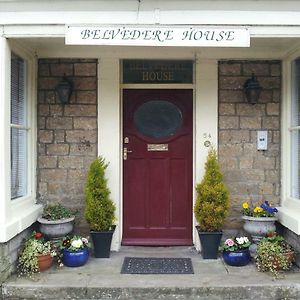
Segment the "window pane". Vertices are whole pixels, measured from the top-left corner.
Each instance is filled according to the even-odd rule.
[[[26,120],[25,115],[26,117],[25,94],[25,71],[24,60],[20,58],[13,54],[12,53],[11,62],[11,123],[18,125],[26,125]]]
[[[293,73],[292,80],[292,122],[291,126],[299,126],[300,124],[299,116],[300,104],[299,106],[300,91],[299,87],[300,83],[300,59],[296,59],[298,60],[295,60],[292,66],[292,75]]]
[[[27,146],[27,130],[23,129],[11,128],[11,200],[20,197],[25,196],[27,192],[27,150],[26,152]]]
[[[153,138],[162,138],[171,136],[175,134],[177,130],[181,127],[182,121],[182,116],[181,112],[178,107],[171,103],[167,101],[153,100],[155,101],[150,101],[143,104],[135,111],[134,116],[134,124],[138,131],[145,136]]]

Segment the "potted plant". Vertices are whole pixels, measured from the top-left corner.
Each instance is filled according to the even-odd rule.
[[[19,275],[23,275],[27,276],[32,277],[34,273],[46,270],[52,265],[53,257],[57,254],[52,248],[50,241],[45,241],[43,236],[41,232],[35,232],[34,230],[29,239],[27,239],[21,252],[18,258],[18,262],[17,269]]]
[[[115,206],[113,202],[110,198],[110,191],[107,185],[107,180],[105,176],[105,172],[108,165],[103,157],[99,157],[91,163],[87,178],[85,193],[86,204],[85,209],[85,218],[90,227],[91,231],[90,231],[94,247],[94,254],[96,258],[110,257],[110,251],[112,238],[115,228],[114,222],[115,220]]]
[[[194,208],[195,217],[199,225],[196,226],[199,236],[202,249],[202,255],[204,259],[216,259],[218,255],[218,250],[223,232],[221,230],[224,224],[229,208],[229,192],[223,181],[223,176],[220,170],[220,167],[217,158],[216,150],[211,149],[208,154],[207,160],[205,164],[205,173],[202,182],[196,186],[196,192],[197,196]]]
[[[248,201],[242,204],[242,214],[243,214],[242,218],[244,221],[244,225],[243,227],[246,232],[250,234],[253,242],[257,245],[262,238],[265,237],[268,232],[274,232],[276,229],[275,222],[279,219],[275,216],[278,211],[275,207],[273,207],[268,201],[264,201],[264,202],[257,206],[249,205]]]
[[[258,271],[264,272],[269,271],[273,276],[273,277],[277,278],[279,274],[279,271],[284,270],[289,270],[291,267],[294,259],[295,253],[292,247],[285,241],[283,237],[274,233],[268,233],[268,236],[264,238],[259,242],[256,253],[255,257],[255,261]]]
[[[44,207],[42,216],[37,219],[40,224],[40,231],[47,237],[51,239],[56,239],[61,238],[69,234],[73,231],[75,215],[74,211],[64,206],[60,203],[50,203]]]
[[[89,249],[90,245],[88,239],[77,235],[72,236],[74,237],[68,237],[68,236],[61,240],[60,246],[59,247],[61,251],[63,264],[69,267],[78,267],[84,265],[87,261],[89,257]]]
[[[244,266],[248,264],[250,262],[251,258],[250,254],[249,247],[251,243],[248,238],[249,237],[244,236],[243,237],[239,237],[231,238],[226,239],[222,247],[223,251],[222,255],[224,260],[228,265],[235,266]]]

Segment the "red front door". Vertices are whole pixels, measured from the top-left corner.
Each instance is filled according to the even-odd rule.
[[[123,90],[123,99],[123,187],[123,245],[192,245],[192,147],[193,143],[192,136],[193,117],[192,90]]]

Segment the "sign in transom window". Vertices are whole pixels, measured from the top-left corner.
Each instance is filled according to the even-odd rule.
[[[159,84],[168,83],[172,83],[193,84],[193,62],[188,60],[146,60],[123,60],[123,83],[127,84],[144,83],[154,83]]]

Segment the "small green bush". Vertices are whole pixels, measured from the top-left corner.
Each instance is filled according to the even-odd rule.
[[[110,191],[107,185],[107,180],[105,176],[105,171],[108,165],[103,157],[100,157],[95,160],[92,163],[89,170],[85,190],[86,203],[85,210],[85,218],[89,225],[91,230],[96,231],[105,231],[110,230],[115,220],[115,206],[110,197]]]
[[[197,196],[194,208],[195,217],[199,225],[200,231],[211,232],[220,231],[224,223],[228,213],[229,207],[229,194],[228,190],[223,181],[223,176],[221,172],[217,157],[216,151],[212,149],[209,151],[206,163],[205,164],[205,174],[203,179],[201,183],[196,186],[196,194]]]

